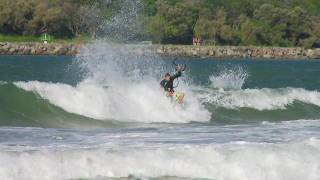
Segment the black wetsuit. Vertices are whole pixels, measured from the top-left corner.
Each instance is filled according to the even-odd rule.
[[[174,92],[173,82],[174,80],[182,75],[181,72],[182,71],[178,71],[175,75],[171,76],[169,81],[168,81],[164,79],[160,82],[161,87],[163,87],[165,91],[170,92]]]

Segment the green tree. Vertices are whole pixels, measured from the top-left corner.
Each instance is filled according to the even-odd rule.
[[[163,0],[165,1],[157,1],[158,8],[156,18],[152,19],[150,23],[151,32],[153,36],[158,35],[160,31],[164,34],[161,35],[162,38],[161,43],[179,43],[192,44],[193,28],[196,22],[197,13],[196,2],[194,1],[189,1],[185,0],[183,1],[177,2],[173,5],[170,5],[169,1]],[[160,24],[163,24],[163,30],[159,31],[154,31]],[[153,22],[160,19],[160,23]]]
[[[217,13],[213,14],[208,10],[202,15],[199,18],[196,24],[194,29],[195,35],[204,39],[208,39],[216,44],[223,44],[221,45],[228,44],[233,44],[234,34],[233,29],[227,24],[226,23],[226,18],[227,18],[225,10],[222,8],[217,11]]]
[[[32,19],[33,15],[34,7],[36,3],[34,0],[26,1],[20,0],[16,1],[8,0],[0,0],[0,32],[6,34],[24,34],[27,25],[29,20]]]

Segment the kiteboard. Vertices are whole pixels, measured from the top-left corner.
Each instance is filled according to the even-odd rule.
[[[181,92],[176,92],[175,94],[174,92],[174,97],[176,101],[180,104],[182,104],[184,100],[185,94]]]

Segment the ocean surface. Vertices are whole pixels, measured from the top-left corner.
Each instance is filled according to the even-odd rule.
[[[267,60],[178,58],[176,63],[187,64],[187,69],[179,80],[175,82],[176,91],[187,93],[184,104],[180,105],[165,96],[159,84],[165,72],[175,73],[171,57],[161,57],[148,53],[136,53],[107,45],[99,45],[88,49],[77,57],[33,56],[0,56],[0,179],[173,179],[259,180],[320,180],[320,61]]]

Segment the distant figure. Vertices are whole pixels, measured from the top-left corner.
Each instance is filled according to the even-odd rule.
[[[202,41],[201,38],[195,37],[193,37],[193,45],[198,46],[200,46]]]
[[[200,38],[196,39],[198,40],[197,43],[198,46],[201,46],[202,44],[202,39]]]
[[[193,37],[193,45],[196,46],[197,44],[197,38],[195,37]]]

